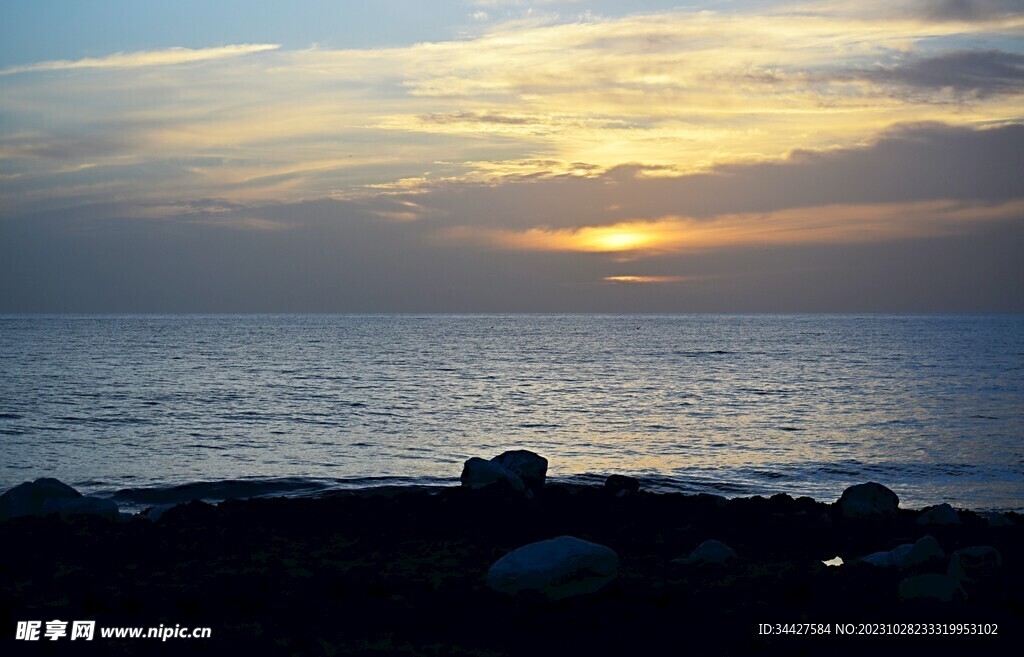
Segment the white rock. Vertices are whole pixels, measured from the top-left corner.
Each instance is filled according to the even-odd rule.
[[[16,517],[45,515],[58,510],[53,506],[62,501],[67,501],[80,498],[81,494],[69,486],[53,478],[41,478],[31,482],[26,482],[12,488],[0,496],[0,521]]]
[[[982,514],[985,519],[989,527],[1006,527],[1013,526],[1014,524],[1010,517],[1003,513],[993,512]]]
[[[686,557],[680,560],[681,563],[690,564],[724,564],[733,559],[737,558],[736,552],[729,546],[717,540],[711,539],[703,542]]]
[[[950,525],[961,524],[960,519],[955,509],[947,503],[944,503],[925,510],[916,520],[917,524],[926,525]]]
[[[993,546],[973,546],[954,551],[950,558],[947,574],[958,581],[972,583],[982,579],[987,579],[996,574],[1002,564],[1001,555]]]
[[[894,567],[896,564],[893,553],[895,551],[880,551],[865,556],[857,560],[861,563],[864,563],[878,567]],[[913,546],[907,544],[908,548]]]
[[[477,489],[503,481],[510,485],[516,491],[524,491],[525,487],[521,478],[503,465],[477,457],[473,457],[466,461],[460,478],[462,485],[473,489]]]
[[[930,536],[925,536],[913,544],[903,544],[889,551],[876,552],[861,558],[860,562],[880,567],[889,567],[908,568],[923,564],[933,560],[944,558],[945,554],[936,540]]]
[[[510,552],[492,565],[486,576],[487,586],[500,593],[513,594],[525,591],[536,591],[552,599],[558,599],[597,591],[616,576],[619,563],[618,555],[611,548],[569,536],[561,536],[556,538],[529,544]]]
[[[899,501],[898,495],[883,485],[873,482],[868,482],[849,487],[842,494],[837,502],[843,515],[848,518],[864,518],[895,516]]]
[[[529,450],[511,450],[491,459],[491,461],[505,467],[520,478],[526,486],[535,489],[544,485],[548,466],[548,460]]]
[[[906,578],[899,583],[899,596],[901,600],[919,600],[949,602],[966,599],[966,593],[958,581],[948,575],[936,574],[925,574]]]
[[[913,544],[909,550],[897,558],[897,565],[902,568],[908,568],[924,564],[930,561],[945,558],[945,554],[941,547],[935,538],[929,535],[926,535]]]

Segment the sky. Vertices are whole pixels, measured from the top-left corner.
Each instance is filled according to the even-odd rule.
[[[243,1],[7,0],[0,4],[0,312],[1024,312],[1024,4],[1019,0],[598,1],[516,0]]]

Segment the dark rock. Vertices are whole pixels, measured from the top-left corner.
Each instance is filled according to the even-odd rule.
[[[471,489],[480,489],[500,482],[504,482],[516,491],[524,491],[525,487],[521,478],[506,467],[495,461],[490,461],[477,457],[473,457],[466,461],[460,479],[462,485]]]
[[[608,476],[604,483],[604,490],[615,496],[622,496],[636,494],[639,490],[640,485],[638,480],[632,477],[616,474]]]
[[[973,546],[954,551],[950,558],[947,574],[958,581],[972,583],[986,579],[991,579],[1000,569],[1002,562],[1001,553],[991,546]]]
[[[508,594],[530,591],[538,592],[552,599],[557,599],[595,592],[604,586],[616,576],[619,563],[618,555],[611,548],[569,536],[561,536],[556,538],[526,545],[507,554],[492,565],[486,576],[487,585],[493,590]]]
[[[533,490],[537,490],[545,484],[548,461],[543,457],[529,450],[511,450],[491,459],[491,462],[496,463],[506,468],[520,478],[525,486]]]
[[[87,496],[67,499],[47,500],[44,506],[48,512],[57,512],[63,517],[75,515],[95,515],[111,519],[118,519],[119,512],[117,504],[111,500]]]
[[[917,518],[916,523],[922,525],[957,525],[962,523],[955,509],[947,503],[944,503],[939,505],[928,508]]]
[[[915,600],[944,602],[948,603],[953,601],[966,599],[967,595],[960,583],[955,579],[947,575],[937,574],[923,574],[904,579],[899,584],[899,598],[906,601]]]
[[[837,503],[844,517],[849,518],[867,518],[890,517],[895,516],[899,502],[898,496],[892,491],[883,485],[873,482],[868,482],[849,487],[842,494]]]
[[[0,521],[12,518],[26,516],[40,516],[58,512],[61,504],[83,497],[76,490],[54,478],[41,478],[31,482],[26,482],[12,488],[0,496]]]

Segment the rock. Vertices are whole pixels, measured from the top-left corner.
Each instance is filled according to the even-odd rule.
[[[1009,527],[1014,525],[1014,523],[1005,513],[991,512],[983,514],[988,527]]]
[[[736,552],[729,546],[717,540],[711,539],[703,542],[686,557],[679,560],[680,563],[689,564],[724,564],[733,559],[737,558]]]
[[[171,503],[150,507],[139,513],[139,516],[146,519],[154,522],[160,519],[165,513],[176,505]]]
[[[966,599],[966,592],[957,580],[947,575],[937,574],[925,574],[906,578],[899,583],[899,599],[904,600],[917,600],[947,602]]]
[[[960,519],[955,509],[947,503],[944,503],[939,505],[931,507],[923,512],[916,520],[917,524],[924,525],[954,525],[961,524]]]
[[[604,483],[604,489],[609,493],[618,497],[630,495],[637,493],[640,485],[638,480],[632,477],[614,474],[608,477]]]
[[[724,507],[728,503],[729,499],[721,495],[706,493],[699,493],[694,496],[694,498],[710,505],[716,508]]]
[[[507,451],[496,457],[492,458],[491,462],[496,463],[506,468],[520,478],[525,486],[534,490],[541,488],[545,483],[548,461],[537,454],[528,450]]]
[[[845,518],[866,518],[889,517],[895,515],[899,504],[899,498],[895,493],[883,485],[873,482],[869,482],[848,487],[842,494],[837,503]]]
[[[972,583],[993,577],[999,569],[1002,563],[1001,554],[992,546],[973,546],[954,551],[951,556],[946,574],[958,581]]]
[[[474,489],[478,489],[501,482],[505,483],[515,490],[521,492],[525,490],[524,483],[519,476],[504,466],[494,461],[490,461],[477,457],[473,457],[466,461],[460,478],[462,485]]]
[[[55,506],[60,501],[66,501],[80,498],[81,494],[71,487],[53,478],[41,478],[31,482],[26,482],[12,488],[0,496],[0,521],[21,516],[38,516],[59,511]]]
[[[556,538],[529,544],[507,554],[492,565],[486,576],[487,585],[492,589],[501,593],[514,594],[524,591],[535,591],[553,599],[557,599],[595,592],[612,580],[617,574],[619,562],[617,554],[611,548],[569,536],[561,536]]]
[[[876,552],[861,558],[859,562],[881,567],[910,568],[925,564],[931,561],[944,558],[945,554],[934,537],[926,535],[913,544],[903,544],[889,551]]]
[[[909,568],[925,564],[931,561],[945,558],[945,554],[941,547],[935,538],[929,535],[926,535],[913,544],[910,549],[899,557],[896,565],[902,568]]]
[[[896,566],[896,560],[894,556],[894,551],[883,551],[872,553],[863,557],[858,560],[859,563],[863,563],[878,567],[892,567]],[[912,546],[906,544],[908,548]]]
[[[76,498],[47,500],[44,506],[47,512],[55,512],[64,517],[75,515],[96,515],[110,519],[117,519],[119,512],[117,504],[112,500],[86,496]]]

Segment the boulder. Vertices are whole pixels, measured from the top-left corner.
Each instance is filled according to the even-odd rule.
[[[935,538],[931,536],[926,536],[911,544],[903,544],[889,551],[876,552],[861,558],[859,562],[881,567],[911,568],[925,564],[931,561],[944,558],[945,554]]]
[[[44,505],[47,512],[57,512],[63,517],[74,515],[96,515],[114,520],[118,519],[119,511],[117,504],[112,500],[86,496],[76,498],[53,500],[48,500]]]
[[[612,580],[617,574],[619,563],[618,555],[611,548],[569,536],[561,536],[556,538],[529,544],[507,554],[492,565],[486,576],[486,583],[493,590],[507,594],[514,594],[525,591],[534,591],[552,599],[558,599],[595,592]]]
[[[614,496],[621,497],[638,493],[640,485],[638,480],[632,477],[614,474],[608,477],[604,483],[604,490]]]
[[[138,514],[140,517],[154,522],[158,520],[169,510],[177,506],[173,503],[168,503],[147,508]]]
[[[733,559],[737,558],[736,552],[729,546],[717,540],[711,539],[703,542],[686,557],[679,560],[680,563],[689,564],[724,564]]]
[[[909,551],[910,543],[890,551],[883,551],[872,553],[863,557],[858,560],[859,563],[863,563],[878,567],[895,567],[897,563],[896,551],[906,547]]]
[[[982,514],[986,521],[988,527],[1009,527],[1014,525],[1014,523],[1007,514],[996,512],[991,512]]]
[[[694,496],[694,498],[715,508],[720,508],[725,506],[729,500],[725,497],[721,495],[706,493],[699,493]]]
[[[12,488],[0,496],[0,521],[21,516],[40,516],[59,511],[58,504],[82,497],[76,490],[54,478],[41,478],[31,482],[26,482]]]
[[[955,509],[947,503],[944,503],[939,505],[931,507],[922,512],[915,522],[921,525],[957,525],[962,523]]]
[[[874,482],[869,482],[848,487],[842,494],[837,503],[845,518],[867,518],[890,517],[895,515],[899,504],[899,498],[893,491],[882,485]]]
[[[925,574],[906,578],[899,583],[899,599],[904,600],[914,600],[948,602],[967,599],[966,593],[960,583],[955,579],[947,575],[937,574]]]
[[[945,559],[945,554],[941,547],[935,538],[929,535],[926,535],[913,544],[898,560],[896,565],[902,568],[910,568],[926,564],[931,561]]]
[[[973,546],[954,551],[951,556],[946,574],[958,581],[972,583],[993,577],[999,569],[1002,563],[1001,554],[992,546]]]
[[[524,483],[519,476],[504,466],[492,460],[490,461],[477,457],[473,457],[466,461],[460,478],[462,485],[474,490],[502,482],[510,486],[513,490],[521,492],[525,490]]]
[[[548,465],[548,460],[529,450],[512,450],[503,453],[490,461],[506,468],[520,478],[525,486],[534,490],[542,488],[545,482]]]

